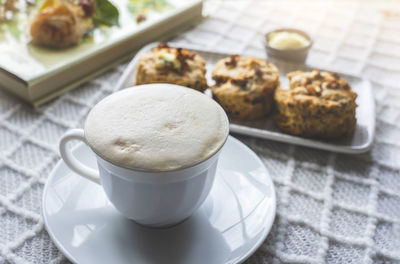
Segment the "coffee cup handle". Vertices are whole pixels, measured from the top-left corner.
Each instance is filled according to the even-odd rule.
[[[101,184],[99,173],[98,171],[91,168],[87,166],[78,160],[73,154],[71,149],[67,147],[67,143],[71,140],[76,139],[74,140],[79,140],[87,144],[86,140],[84,136],[84,131],[81,129],[71,129],[66,132],[60,139],[59,148],[60,154],[62,158],[68,167],[73,171],[79,175],[97,184]]]

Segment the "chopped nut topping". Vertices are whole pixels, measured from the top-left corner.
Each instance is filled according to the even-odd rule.
[[[260,79],[263,77],[263,73],[261,69],[261,65],[256,61],[255,60],[251,60],[249,64],[249,65],[253,70],[254,68],[254,72],[257,78]]]
[[[160,43],[156,49],[158,50],[156,64],[156,68],[160,70],[170,70],[182,75],[185,71],[190,70],[187,60],[193,60],[196,54],[192,52],[185,50],[181,48],[177,48],[177,49],[169,47],[166,43]]]
[[[307,85],[312,83],[312,80],[309,78],[303,78],[305,79],[301,80],[301,84],[303,85]]]
[[[350,90],[351,88],[347,82],[339,77],[338,73],[322,72],[314,68],[311,72],[303,72],[299,71],[293,72],[287,74],[291,87],[305,87],[309,95],[320,96],[324,91],[331,90]]]
[[[229,58],[229,60],[225,62],[226,67],[227,66],[234,67],[236,66],[239,59],[239,55],[235,54],[236,55],[231,55]]]
[[[316,80],[322,79],[322,76],[320,71],[316,69],[313,69],[312,72],[313,73],[312,77],[315,81]]]
[[[327,81],[327,88],[332,89],[337,89],[338,87],[338,83],[334,81]]]
[[[256,61],[253,59],[252,59],[249,64],[251,68],[259,68],[260,66],[260,64]]]
[[[332,72],[331,75],[334,79],[340,79],[340,75],[339,77],[338,73]]]
[[[263,73],[259,67],[255,68],[255,73],[258,78],[261,79],[263,75]]]
[[[245,90],[248,80],[247,78],[243,78],[239,79],[231,79],[232,84],[238,85],[241,89]]]
[[[160,49],[166,48],[170,48],[170,46],[166,43],[162,42],[158,44],[157,48]]]
[[[306,88],[309,94],[313,95],[320,96],[322,91],[321,87],[317,85],[307,85]]]
[[[157,52],[157,58],[155,62],[155,67],[160,70],[165,70],[167,69],[172,70],[179,71],[181,67],[181,63],[180,62],[177,58],[176,51],[172,53],[170,49],[162,49]]]

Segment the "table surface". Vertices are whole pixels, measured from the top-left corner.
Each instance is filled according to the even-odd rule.
[[[270,234],[259,250],[245,263],[400,263],[400,44],[400,3],[386,1],[382,3],[364,2],[296,2],[237,1],[207,1],[204,8],[209,17],[198,25],[175,38],[177,42],[199,44],[212,50],[251,55],[261,57],[265,56],[261,40],[264,32],[279,27],[294,27],[303,29],[310,33],[315,41],[306,63],[318,67],[327,67],[363,77],[373,81],[377,105],[375,142],[371,151],[361,155],[350,155],[338,154],[243,136],[234,135],[246,144],[260,156],[269,170],[276,186],[278,202],[276,219]],[[57,144],[59,138],[69,128],[81,127],[90,108],[97,102],[112,92],[115,84],[125,67],[125,63],[50,103],[35,109],[6,93],[0,93],[0,263],[68,263],[64,256],[59,252],[46,233],[40,213],[42,191],[49,173],[59,159]]]

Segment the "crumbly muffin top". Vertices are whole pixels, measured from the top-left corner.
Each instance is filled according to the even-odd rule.
[[[217,85],[228,81],[244,90],[253,90],[258,87],[274,89],[279,83],[279,73],[277,68],[272,64],[262,59],[235,55],[231,56],[221,60],[217,63],[212,74],[213,79],[216,81]]]
[[[194,61],[196,57],[200,57],[195,53],[186,49],[178,48],[174,48],[170,47],[165,43],[160,43],[156,48],[152,50],[154,57],[154,64],[156,69],[161,72],[173,72],[182,75],[187,71],[191,71],[190,62],[188,61]]]
[[[312,97],[319,101],[326,101],[337,102],[353,100],[358,96],[352,90],[349,84],[344,80],[340,78],[338,74],[334,73],[326,72],[314,69],[310,72],[297,71],[286,74],[289,79],[290,89],[290,94],[299,98]]]
[[[243,82],[241,81],[236,81],[233,79],[231,79],[227,81],[211,87],[212,90],[221,92],[222,91],[229,93],[234,93],[237,95],[243,96],[247,96],[250,98],[255,97],[253,98],[258,98],[260,100],[264,100],[262,99],[264,98],[259,96],[264,96],[270,94],[272,94],[274,90],[272,89],[266,88],[261,85],[258,81],[251,79],[249,79]]]

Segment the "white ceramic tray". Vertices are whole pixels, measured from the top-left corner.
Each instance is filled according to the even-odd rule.
[[[366,80],[340,72],[338,72],[351,86],[358,96],[356,101],[358,105],[356,112],[357,122],[357,126],[353,135],[333,140],[320,140],[304,138],[287,134],[279,131],[274,122],[271,115],[262,120],[242,122],[231,120],[230,128],[230,132],[272,140],[326,150],[337,152],[352,154],[358,154],[368,151],[372,145],[375,132],[375,103],[371,83]],[[207,80],[209,85],[215,84],[210,75],[215,64],[218,60],[231,55],[217,52],[209,51],[201,47],[192,45],[169,43],[171,47],[180,47],[195,51],[207,61]],[[158,45],[158,43],[152,43],[143,47],[137,54],[128,66],[117,84],[119,90],[135,84],[135,72],[138,61],[141,54],[150,50]],[[295,64],[281,61],[274,61],[280,72],[280,81],[283,88],[288,87],[287,73],[296,70],[311,70],[312,65]],[[205,91],[210,95],[210,90]],[[320,69],[322,70],[331,71],[328,69]]]

